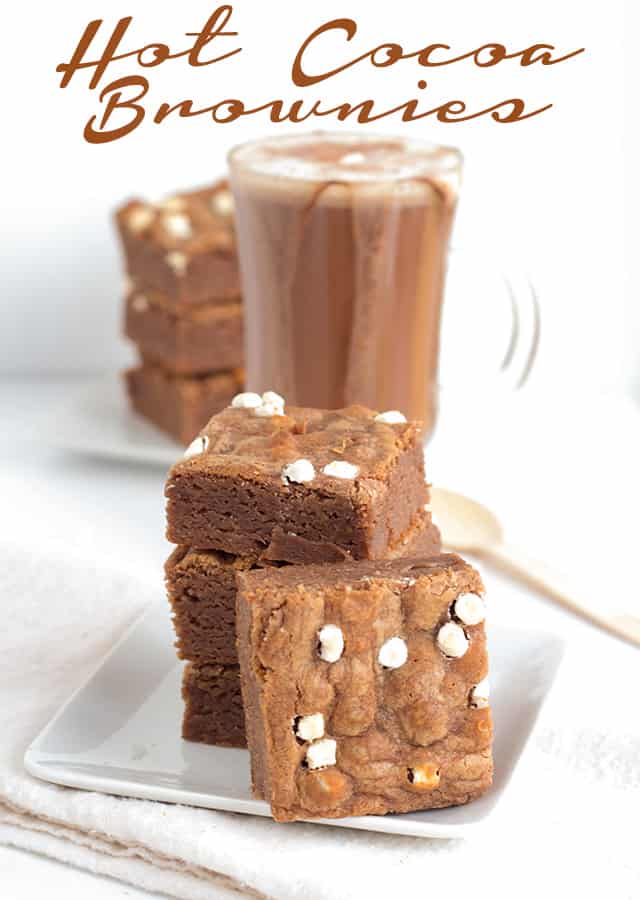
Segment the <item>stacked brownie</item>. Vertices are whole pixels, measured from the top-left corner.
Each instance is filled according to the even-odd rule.
[[[378,415],[361,407],[329,411],[285,407],[281,398],[271,392],[263,395],[244,393],[234,398],[230,407],[213,417],[169,474],[166,491],[169,540],[179,545],[166,564],[168,594],[173,608],[179,656],[187,661],[183,685],[185,704],[183,737],[222,745],[243,746],[244,733],[235,627],[236,584],[238,574],[263,571],[272,574],[293,564],[342,562],[351,559],[384,559],[435,554],[440,551],[440,536],[428,510],[429,490],[425,480],[420,428],[396,413]]]
[[[230,746],[249,745],[254,794],[267,800],[277,821],[409,811],[463,804],[485,792],[492,780],[492,737],[482,581],[474,569],[457,556],[440,554],[440,537],[430,518],[419,427],[396,412],[378,413],[358,406],[332,411],[286,407],[278,394],[240,393],[226,410],[212,418],[169,474],[166,490],[169,539],[178,545],[166,566],[168,593],[173,608],[179,655],[188,661],[182,686],[186,706],[183,730],[185,738]]]
[[[243,344],[243,320],[233,222],[233,200],[225,181],[207,188],[175,195],[156,205],[132,199],[116,212],[116,222],[122,245],[127,274],[127,294],[125,302],[125,332],[138,348],[140,364],[124,373],[131,404],[137,412],[186,445],[213,414],[225,407],[242,386]]]

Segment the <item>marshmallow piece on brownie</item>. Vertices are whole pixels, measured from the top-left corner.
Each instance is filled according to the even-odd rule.
[[[389,424],[402,424],[407,422],[406,416],[397,410],[386,411],[375,416],[375,421],[380,423]]]
[[[335,765],[336,761],[336,748],[337,744],[334,739],[326,738],[312,743],[307,750],[305,758],[309,769],[317,769]]]
[[[163,216],[163,225],[169,235],[174,238],[182,240],[186,240],[192,236],[192,228],[188,216],[180,213],[170,213]]]
[[[378,660],[381,666],[392,669],[398,668],[406,663],[408,656],[408,650],[405,641],[399,637],[392,637],[383,644],[378,654]]]
[[[485,708],[489,705],[490,687],[490,683],[488,675],[472,688],[470,695],[470,704],[472,707],[480,709]]]
[[[324,733],[324,717],[322,713],[316,713],[311,715],[301,716],[294,720],[295,732],[298,738],[306,742],[313,741],[323,737]]]
[[[281,406],[271,402],[263,402],[253,410],[254,414],[259,417],[268,418],[275,416],[283,416],[284,412]]]
[[[284,466],[282,473],[282,478],[285,483],[304,483],[313,481],[316,474],[313,464],[308,459],[299,459]]]
[[[359,467],[343,460],[335,460],[323,467],[322,473],[330,477],[345,479],[350,480],[356,478],[359,472]]]
[[[188,262],[187,256],[181,251],[170,251],[166,256],[166,261],[176,276],[180,277],[184,276],[187,268]]]
[[[186,459],[190,459],[200,454],[205,452],[208,446],[208,438],[205,436],[198,436],[193,440],[185,450],[183,456]]]
[[[152,224],[154,217],[154,211],[152,207],[145,205],[135,205],[128,213],[126,217],[126,225],[132,232],[137,234],[146,230]]]
[[[262,399],[259,394],[252,392],[243,392],[238,394],[232,399],[231,404],[232,408],[249,409],[254,409],[262,404]]]
[[[235,207],[232,192],[227,189],[223,189],[216,191],[211,199],[211,208],[216,216],[229,217],[234,213]]]
[[[284,410],[285,401],[283,397],[277,393],[273,391],[267,391],[262,394],[262,404],[271,404]]]
[[[327,624],[322,627],[318,633],[319,645],[319,655],[326,662],[333,663],[340,659],[344,648],[344,640],[342,630],[334,624]]]
[[[445,655],[451,658],[458,658],[463,656],[468,649],[469,643],[464,631],[460,626],[452,622],[448,622],[442,626],[437,635],[437,642],[438,646]]]
[[[456,618],[465,625],[476,625],[485,620],[486,613],[485,606],[483,599],[475,594],[470,593],[464,594],[457,598],[453,607],[453,612]]]

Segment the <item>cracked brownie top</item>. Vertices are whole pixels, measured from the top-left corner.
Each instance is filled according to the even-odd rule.
[[[186,453],[187,459],[174,465],[170,478],[197,471],[271,480],[278,485],[303,484],[321,492],[333,494],[351,494],[367,480],[383,481],[400,456],[420,438],[420,423],[398,420],[390,424],[379,414],[359,405],[332,411],[284,406],[276,401],[263,401],[262,397],[275,394],[268,392],[264,395],[242,394],[238,397],[259,397],[260,405],[252,407],[231,406],[211,419]]]

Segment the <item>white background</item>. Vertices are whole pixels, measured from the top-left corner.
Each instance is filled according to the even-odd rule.
[[[637,459],[638,433],[620,431],[621,405],[591,408],[591,393],[605,389],[640,393],[640,313],[637,301],[638,148],[634,131],[639,79],[632,46],[638,32],[622,2],[463,0],[427,4],[411,0],[325,0],[321,2],[239,0],[233,18],[243,53],[221,65],[193,71],[181,59],[149,72],[153,87],[150,106],[191,96],[203,105],[234,95],[254,105],[276,97],[354,101],[373,96],[385,108],[418,94],[414,84],[424,74],[411,60],[381,71],[362,66],[348,71],[320,90],[293,88],[288,74],[295,49],[313,28],[332,17],[352,16],[360,27],[350,56],[388,40],[413,50],[433,42],[445,42],[461,52],[488,41],[502,41],[514,50],[540,40],[566,51],[585,45],[587,53],[559,67],[520,69],[514,62],[479,71],[467,63],[428,73],[430,106],[457,97],[480,107],[512,95],[525,97],[533,106],[554,102],[553,110],[525,123],[501,126],[486,120],[447,126],[427,120],[409,126],[386,119],[385,130],[461,145],[467,159],[455,242],[510,265],[527,265],[543,301],[543,344],[534,379],[540,384],[582,389],[577,440],[565,447],[563,430],[575,430],[574,409],[565,417],[561,402],[546,424],[555,441],[534,443],[535,472],[557,474],[553,489],[545,493],[509,461],[527,458],[523,448],[502,454],[503,477],[485,487],[499,509],[512,494],[534,523],[547,518],[535,545],[551,555],[553,542],[574,562],[590,546],[592,559],[636,553],[633,528],[612,532],[608,523],[621,521],[620,497],[636,508],[628,483]],[[216,4],[194,0],[176,5],[138,0],[65,0],[14,4],[3,14],[0,198],[0,375],[76,373],[116,369],[132,357],[119,335],[121,292],[120,262],[109,216],[112,209],[130,194],[155,196],[208,181],[221,172],[228,147],[249,137],[287,130],[256,116],[230,126],[215,126],[202,119],[154,126],[147,122],[129,138],[97,148],[82,141],[82,127],[100,106],[82,72],[62,91],[55,66],[69,57],[88,19],[104,16],[103,38],[120,16],[134,15],[126,50],[156,39],[173,43],[185,31],[198,30]],[[128,545],[137,563],[160,573],[161,488],[149,490],[152,506],[145,505],[139,480],[153,475],[104,464],[56,460],[57,468],[36,464],[12,437],[10,410],[35,419],[38,407],[56,407],[64,387],[46,393],[36,381],[30,399],[9,387],[3,394],[7,445],[3,493],[7,507],[22,513],[20,533],[53,542],[62,511],[81,525],[72,543],[91,553],[121,554]],[[14,900],[39,896],[44,881],[51,898],[139,897],[138,890],[0,847],[0,889]],[[498,429],[492,421],[471,429],[481,448],[461,440],[448,460],[451,470],[482,482]],[[486,294],[470,292],[450,306],[461,331],[490,345],[496,325]],[[597,516],[575,515],[593,502],[583,486],[596,484],[605,471],[608,481],[598,500]],[[345,59],[340,41],[324,44],[326,61]],[[113,65],[103,82],[135,70],[126,63]],[[523,409],[512,432],[527,444]],[[465,329],[464,309],[475,303],[472,328]],[[599,428],[595,447],[589,431],[592,416]],[[157,533],[146,527],[147,513],[159,524]],[[132,521],[117,528],[125,509]],[[611,472],[597,461],[616,460]],[[474,367],[462,356],[462,374]],[[537,427],[542,410],[530,419]]]
[[[103,146],[88,145],[81,136],[85,121],[100,109],[97,92],[87,90],[89,73],[79,72],[65,90],[59,90],[55,65],[68,59],[85,25],[93,16],[106,18],[94,47],[104,41],[119,16],[134,15],[124,49],[163,39],[177,50],[188,46],[181,33],[202,27],[216,3],[156,4],[134,0],[90,4],[72,1],[16,5],[5,16],[1,220],[2,235],[0,372],[95,371],[117,367],[131,357],[119,334],[121,291],[120,263],[109,215],[113,207],[135,193],[153,196],[208,181],[221,172],[228,147],[249,137],[292,126],[272,125],[259,115],[230,125],[215,125],[203,118],[153,125],[150,120],[158,103],[192,97],[202,106],[233,96],[253,105],[275,98],[355,102],[372,96],[385,109],[417,95],[428,106],[461,97],[477,109],[513,95],[525,98],[533,108],[553,101],[553,109],[526,122],[499,126],[487,117],[454,126],[427,120],[411,124],[385,119],[383,129],[461,145],[467,159],[455,242],[508,264],[526,265],[532,273],[544,307],[544,341],[535,377],[539,381],[626,390],[640,382],[640,324],[631,273],[635,259],[632,188],[637,166],[631,132],[636,106],[637,73],[631,50],[634,29],[621,0],[600,4],[543,0],[528,5],[495,0],[423,4],[402,0],[392,4],[331,0],[321,3],[237,1],[232,20],[240,38],[221,39],[244,50],[231,60],[196,70],[180,59],[146,71],[151,79],[147,119],[133,135]],[[522,68],[509,60],[492,69],[477,69],[469,61],[426,73],[430,88],[422,93],[414,85],[425,74],[413,59],[382,70],[363,63],[318,88],[297,89],[290,81],[290,65],[300,43],[318,24],[343,15],[358,21],[358,34],[348,49],[341,38],[326,39],[318,56],[325,65],[336,64],[385,41],[398,41],[408,51],[442,41],[461,53],[488,41],[501,41],[513,51],[541,40],[565,52],[584,46],[587,53],[558,66]],[[464,327],[463,304],[489,309],[490,299],[481,293],[455,303],[455,319]],[[102,82],[139,70],[128,60],[113,64]],[[494,319],[489,313],[481,339],[489,341]]]

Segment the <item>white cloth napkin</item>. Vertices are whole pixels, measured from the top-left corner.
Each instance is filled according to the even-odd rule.
[[[467,840],[422,840],[304,824],[281,825],[259,818],[119,798],[58,787],[30,778],[21,766],[25,748],[69,694],[86,679],[100,658],[147,603],[159,602],[158,590],[124,573],[78,560],[61,544],[54,553],[38,547],[18,548],[0,546],[0,591],[4,602],[0,646],[0,843],[21,847],[152,890],[188,900],[246,895],[323,900],[428,896],[455,897],[492,891],[521,897],[560,896],[562,890],[588,897],[637,898],[640,894],[640,868],[637,837],[640,806],[640,727],[638,711],[638,651],[581,626],[537,731],[490,827]],[[512,587],[496,580],[492,591],[518,603]]]

